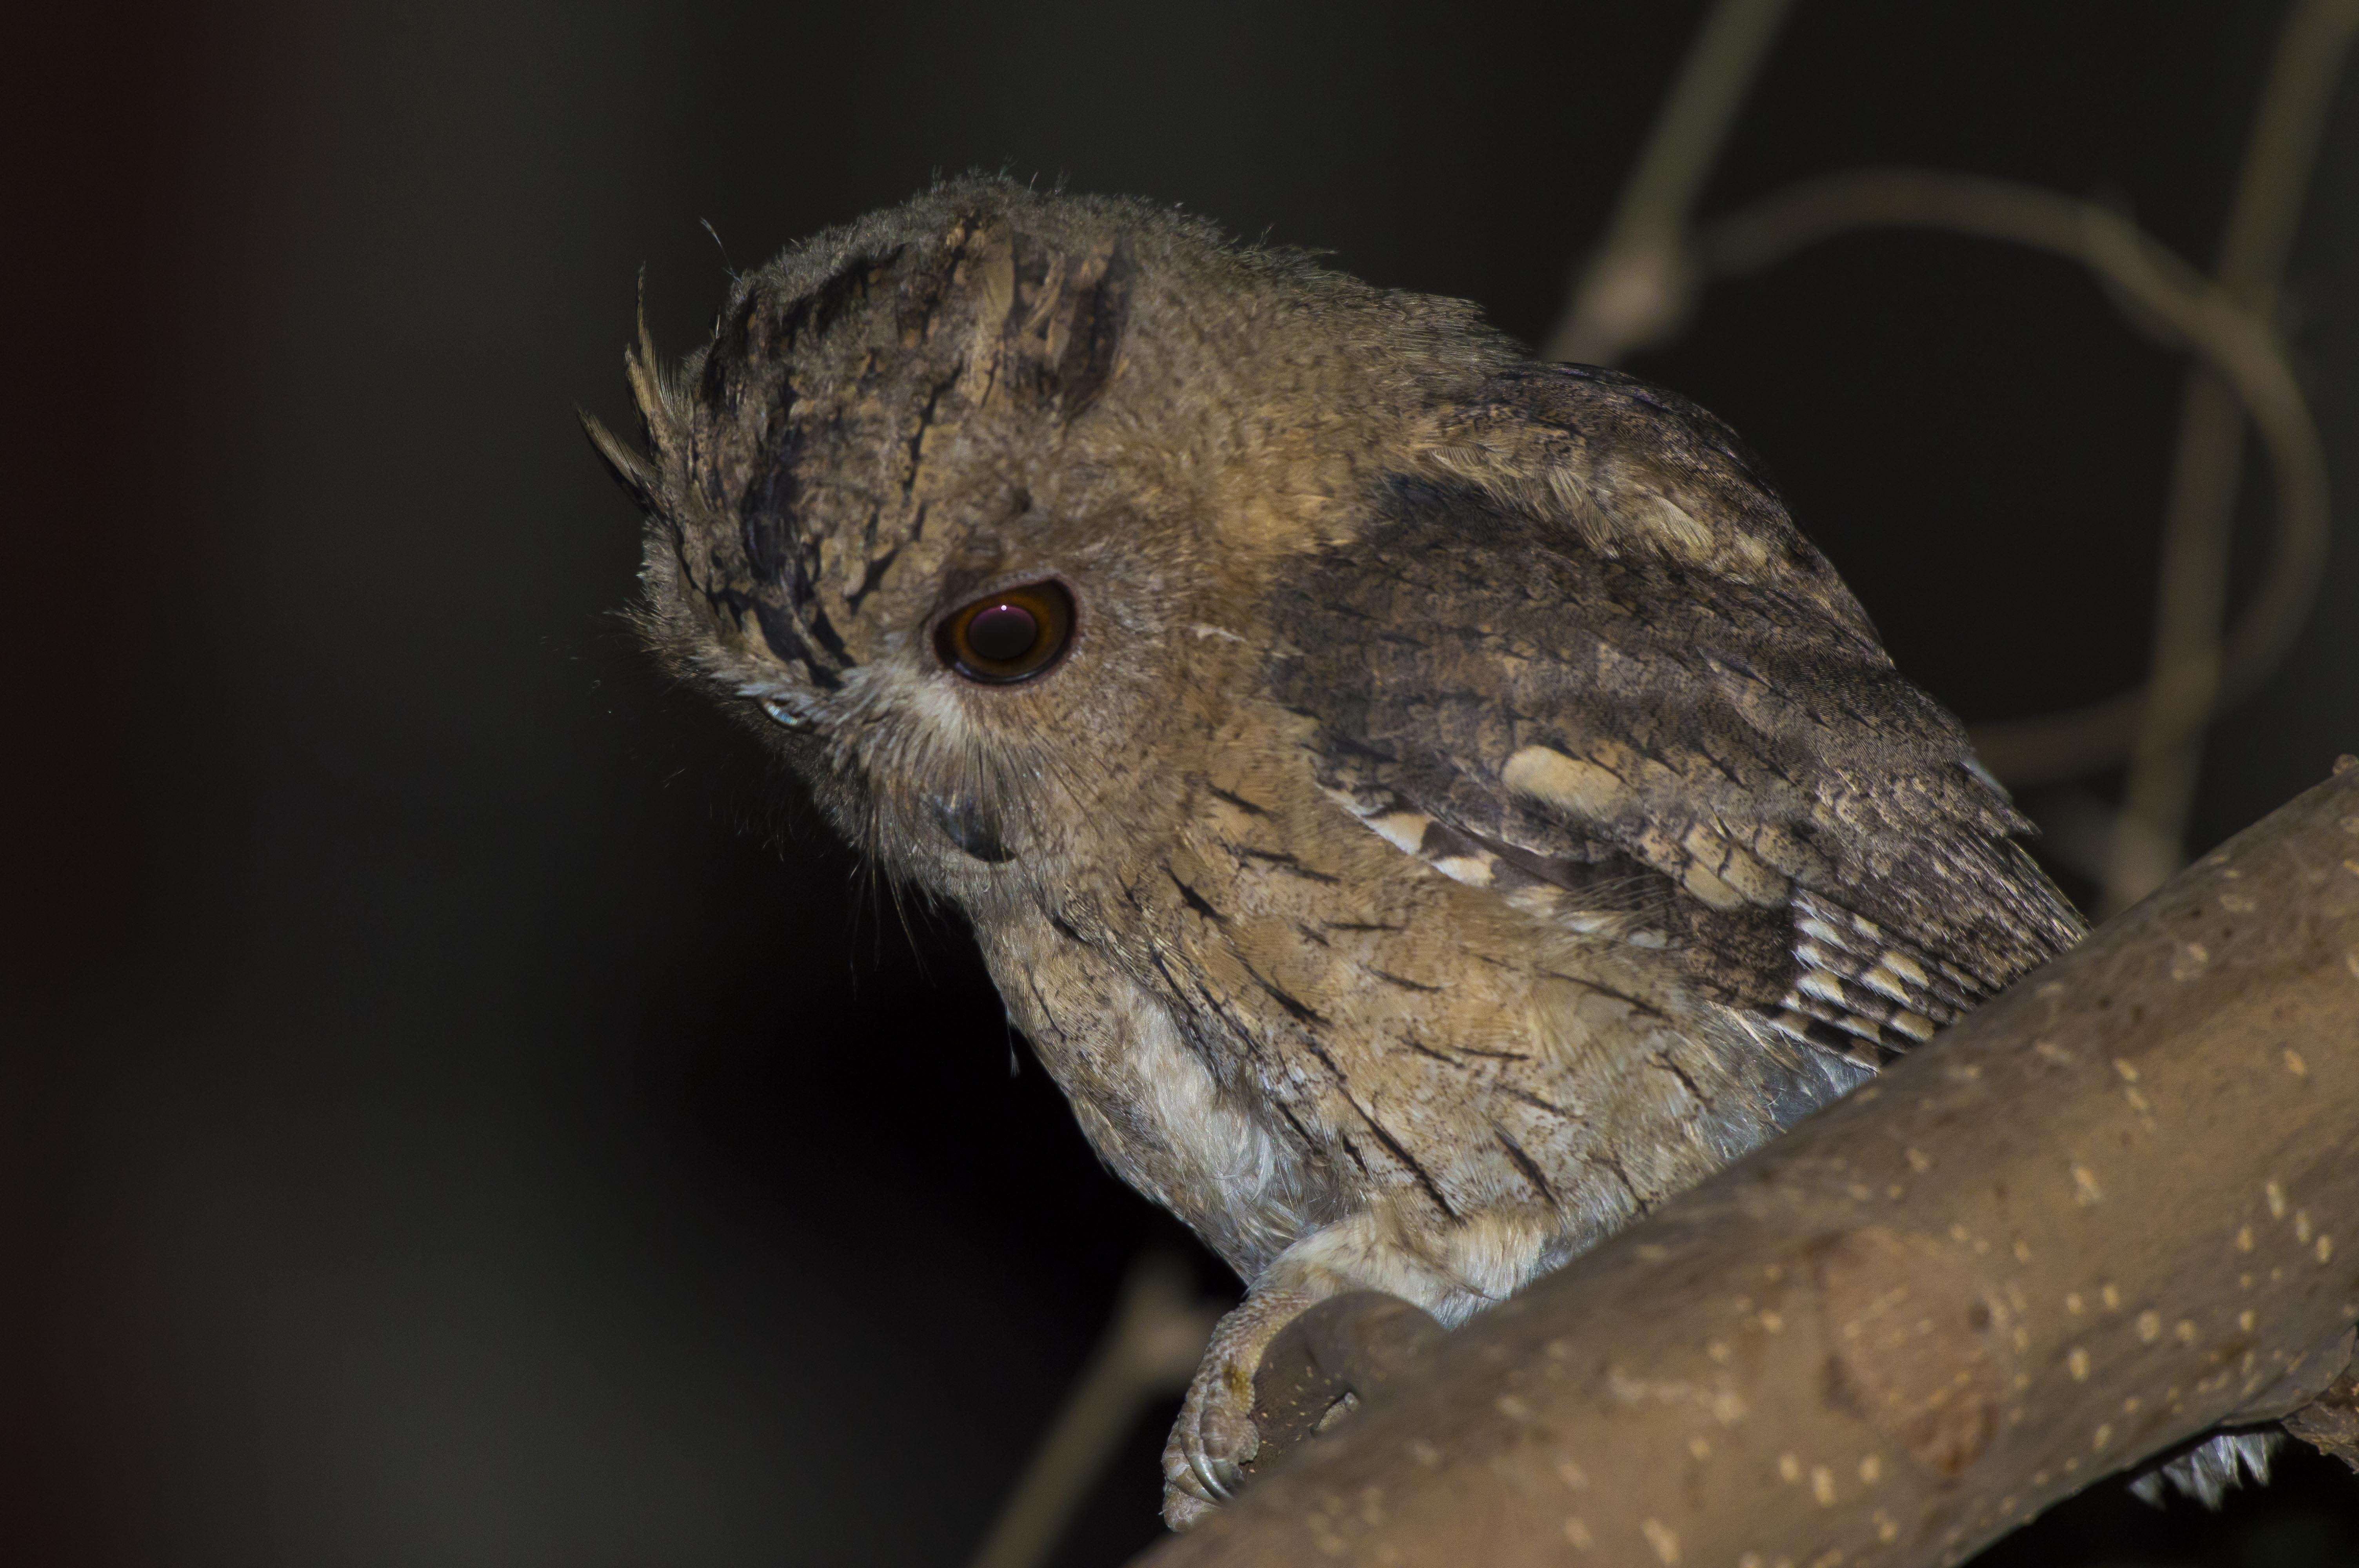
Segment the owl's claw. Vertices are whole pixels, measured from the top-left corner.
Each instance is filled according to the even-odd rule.
[[[1190,1385],[1163,1454],[1165,1522],[1174,1530],[1184,1530],[1235,1495],[1245,1482],[1242,1467],[1258,1454],[1261,1437],[1250,1415],[1255,1396],[1254,1378],[1266,1346],[1302,1306],[1299,1301],[1253,1297],[1221,1322]]]
[[[1234,1496],[1242,1476],[1238,1465],[1204,1450],[1200,1433],[1197,1441],[1187,1444],[1186,1458],[1190,1473],[1199,1484],[1202,1496],[1213,1503],[1225,1503]]]
[[[1235,1495],[1244,1481],[1240,1465],[1259,1450],[1259,1437],[1250,1417],[1251,1365],[1235,1370],[1216,1354],[1209,1354],[1193,1382],[1163,1454],[1165,1484],[1164,1514],[1167,1524],[1175,1530],[1185,1530]],[[1235,1381],[1245,1389],[1241,1401],[1233,1390]]]

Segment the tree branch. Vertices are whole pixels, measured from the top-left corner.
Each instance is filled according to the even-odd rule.
[[[2309,1405],[2345,1370],[2359,1300],[2359,764],[2339,772],[1869,1086],[1451,1336],[1233,1507],[1150,1556],[1155,1568],[1332,1562],[1398,1564],[1611,1563],[1923,1565],[1953,1563],[2070,1493],[2223,1422],[2270,1421]]]

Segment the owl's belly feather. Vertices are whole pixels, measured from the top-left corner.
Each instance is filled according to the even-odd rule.
[[[1165,1004],[1098,956],[1074,946],[993,941],[985,948],[1014,1019],[1071,1103],[1085,1137],[1115,1174],[1183,1219],[1247,1281],[1256,1281],[1283,1252],[1294,1272],[1332,1279],[1338,1288],[1378,1288],[1419,1303],[1453,1325],[1574,1255],[1560,1217],[1516,1206],[1467,1213],[1439,1228],[1420,1200],[1388,1190],[1343,1155],[1313,1147],[1319,1130],[1294,1126],[1220,1083],[1177,1026]]]
[[[1669,957],[1605,935],[1578,932],[1435,872],[1334,809],[1282,747],[1227,746],[1188,827],[1096,892],[1068,888],[1065,914],[1008,910],[976,927],[1000,990],[1099,1154],[1118,1175],[1185,1221],[1250,1281],[1289,1247],[1337,1255],[1297,1261],[1419,1300],[1447,1319],[1460,1317],[1567,1260],[1848,1087],[1742,1017],[1695,997]]]
[[[1196,857],[1175,855],[1158,890],[1143,886],[1122,903],[1162,929],[1145,980],[1110,949],[1139,946],[1136,931],[1089,934],[1043,915],[990,922],[984,948],[1012,1014],[1071,1104],[1087,1138],[1114,1173],[1189,1224],[1250,1281],[1288,1248],[1291,1264],[1394,1291],[1453,1321],[1521,1287],[1727,1162],[1841,1088],[1722,1009],[1684,1002],[1646,954],[1543,929],[1500,930],[1495,902],[1460,903],[1455,884],[1393,858],[1369,868],[1397,884],[1351,896],[1293,866],[1253,884]]]
[[[1014,1020],[1067,1098],[1093,1150],[1120,1178],[1177,1216],[1248,1281],[1296,1238],[1343,1213],[1347,1202],[1294,1145],[1271,1132],[1261,1111],[1222,1085],[1177,1028],[1168,1009],[1102,953],[1050,929],[1046,922],[1011,921],[1000,925],[983,941],[984,954]]]
[[[1125,896],[1160,937],[1156,978],[1183,1027],[1202,1032],[1210,1055],[1225,1050],[1292,1135],[1331,1167],[1351,1209],[1389,1203],[1436,1253],[1461,1250],[1452,1234],[1488,1214],[1533,1216],[1549,1235],[1542,1250],[1560,1261],[1727,1162],[1773,1130],[1797,1062],[1692,989],[1671,957],[1604,934],[1580,932],[1439,873],[1349,820],[1314,790],[1266,775],[1216,793],[1196,827]]]

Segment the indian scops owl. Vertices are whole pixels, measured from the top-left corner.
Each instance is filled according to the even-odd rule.
[[[1147,204],[963,180],[804,243],[738,282],[710,343],[669,370],[643,340],[629,363],[648,451],[592,433],[648,514],[644,621],[661,654],[770,739],[839,828],[887,871],[962,910],[1007,1005],[1107,1164],[1189,1224],[1251,1285],[1210,1346],[1166,1454],[1167,1518],[1183,1525],[1223,1495],[1253,1447],[1250,1375],[1273,1333],[1322,1295],[1373,1286],[1462,1321],[1830,1100],[2079,935],[2075,914],[2013,839],[2027,825],[1973,757],[1958,722],[1895,671],[1867,618],[1724,426],[1692,404],[1615,373],[1534,362],[1461,302],[1380,289]]]

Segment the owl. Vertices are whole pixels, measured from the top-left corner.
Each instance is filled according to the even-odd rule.
[[[962,912],[1008,1009],[1107,1166],[1190,1227],[1249,1286],[1210,1345],[1165,1454],[1166,1519],[1182,1528],[1228,1495],[1256,1448],[1251,1375],[1272,1336],[1309,1305],[1344,1289],[1385,1290],[1454,1324],[1499,1301],[1865,1079],[2082,934],[2073,911],[2017,844],[2027,827],[1946,712],[1896,671],[1867,617],[1728,428],[1692,403],[1611,371],[1534,362],[1462,302],[1378,288],[1159,207],[969,178],[800,243],[737,282],[709,343],[668,367],[642,334],[628,362],[646,449],[591,433],[647,516],[640,621],[659,655],[765,737],[837,828],[889,875]]]

